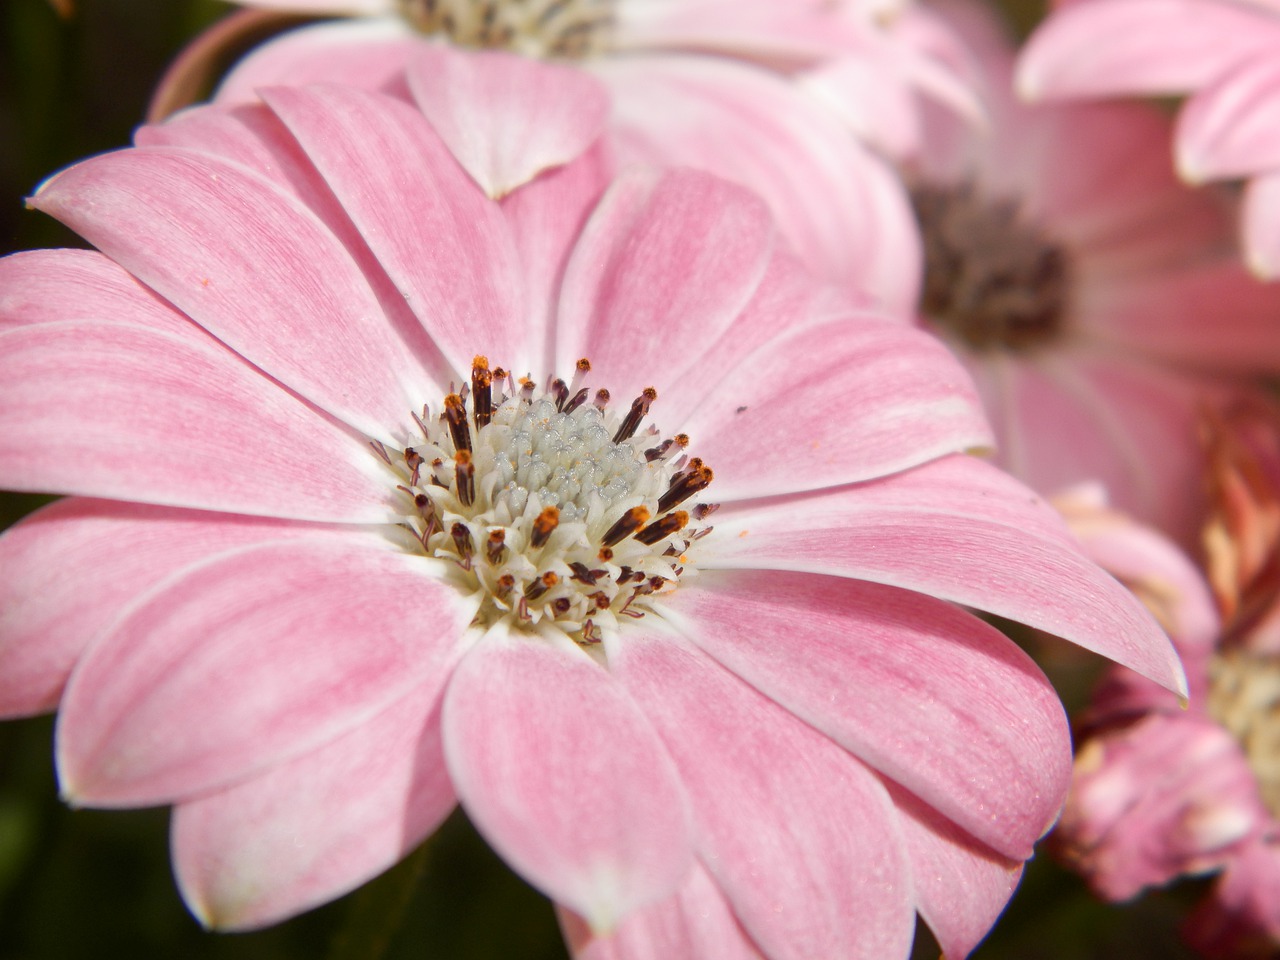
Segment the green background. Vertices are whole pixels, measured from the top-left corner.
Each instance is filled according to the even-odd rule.
[[[484,846],[461,815],[455,814],[420,857],[350,897],[265,931],[246,934],[206,934],[185,910],[174,887],[167,858],[167,811],[72,811],[58,801],[52,761],[53,718],[0,723],[0,960],[71,958],[366,958],[385,945],[387,957],[543,960],[565,956],[549,904],[517,878]],[[182,43],[230,8],[214,0],[79,0],[74,17],[61,19],[47,0],[0,0],[0,253],[36,247],[81,245],[76,237],[45,216],[24,209],[22,200],[47,175],[84,156],[125,145],[145,112],[150,91]],[[1191,885],[1121,908],[1094,903],[1080,884],[1040,855],[993,936],[974,954],[975,960],[1098,958],[1172,960],[1189,955],[1176,944],[1175,923],[1200,891]],[[6,525],[43,502],[40,498],[0,494],[0,525]],[[1054,672],[1070,699],[1087,688],[1076,658]],[[917,958],[936,958],[938,949],[923,930],[917,941]],[[1037,10],[1026,5],[1012,11],[1023,24],[1033,21]]]

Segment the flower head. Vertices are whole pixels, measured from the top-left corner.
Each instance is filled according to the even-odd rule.
[[[1187,541],[1195,535],[1200,516],[1198,419],[1203,411],[1239,389],[1247,375],[1274,372],[1280,364],[1280,338],[1275,337],[1277,291],[1253,281],[1230,255],[1230,211],[1214,196],[1183,188],[1168,160],[1169,126],[1159,113],[1136,104],[1022,106],[1011,96],[1011,45],[988,13],[958,2],[944,8],[983,65],[988,79],[989,132],[982,136],[943,117],[930,127],[931,148],[909,173],[925,248],[925,276],[919,306],[925,323],[952,344],[974,374],[995,426],[1001,463],[1036,488],[1048,492],[1094,480],[1104,483],[1115,505]]]
[[[508,863],[559,903],[574,949],[687,955],[704,943],[776,957],[904,957],[918,909],[953,956],[967,954],[993,921],[1064,795],[1070,754],[1062,709],[1043,675],[1014,644],[958,605],[977,607],[1059,634],[1180,689],[1180,667],[1160,632],[1116,582],[1083,558],[1051,510],[1016,482],[963,452],[990,439],[969,380],[939,343],[816,286],[778,246],[765,206],[740,188],[695,171],[613,170],[572,109],[592,83],[581,75],[500,55],[450,55],[456,100],[439,97],[440,56],[423,54],[403,81],[422,103],[347,87],[267,88],[258,104],[198,109],[140,133],[138,147],[88,160],[50,179],[30,202],[78,230],[102,252],[41,251],[0,260],[0,483],[69,494],[0,538],[0,707],[9,716],[58,708],[57,759],[64,795],[85,806],[174,805],[172,852],[183,896],[206,924],[244,929],[284,918],[359,885],[425,838],[458,801]],[[534,92],[544,124],[512,128],[493,90]],[[481,186],[496,168],[511,175],[499,199]],[[568,155],[544,163],[549,142]]]

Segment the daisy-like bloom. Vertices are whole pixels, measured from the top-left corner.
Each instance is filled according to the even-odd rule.
[[[1196,423],[1202,406],[1213,403],[1246,375],[1280,370],[1280,337],[1275,336],[1280,292],[1254,281],[1232,256],[1230,211],[1214,196],[1181,186],[1168,163],[1168,125],[1159,113],[1137,104],[1023,106],[1010,93],[1011,46],[989,14],[975,5],[952,4],[944,8],[988,72],[991,125],[985,137],[942,116],[930,128],[931,146],[914,172],[914,199],[924,239],[926,268],[919,308],[925,323],[952,344],[976,377],[997,433],[1000,462],[1040,491],[1050,492],[1092,480],[1104,483],[1115,505],[1189,542],[1198,527],[1200,455]]]
[[[1127,583],[1168,628],[1188,672],[1190,708],[1184,710],[1174,696],[1125,670],[1106,677],[1082,723],[1073,787],[1055,838],[1060,853],[1106,899],[1123,900],[1179,877],[1221,873],[1210,892],[1184,925],[1184,936],[1208,957],[1272,957],[1280,947],[1280,786],[1278,711],[1280,704],[1280,648],[1274,626],[1280,571],[1280,424],[1273,411],[1248,410],[1213,423],[1211,451],[1214,509],[1206,534],[1212,590],[1202,574],[1166,538],[1096,504],[1076,503],[1066,512],[1089,554]]]
[[[464,55],[433,47],[404,78],[417,103],[341,86],[264,89],[256,105],[200,108],[140,132],[136,148],[87,160],[49,180],[30,202],[86,236],[102,252],[40,251],[0,260],[0,482],[12,489],[71,493],[0,537],[0,709],[12,716],[59,708],[56,751],[61,790],[72,803],[106,807],[173,804],[172,853],[181,892],[202,922],[229,930],[269,924],[350,890],[410,851],[458,804],[512,867],[558,903],[573,949],[586,957],[905,957],[919,911],[952,957],[965,956],[991,925],[1065,795],[1071,760],[1065,718],[1048,682],[1024,653],[961,604],[1054,632],[1181,690],[1181,669],[1164,635],[1118,583],[1084,558],[1054,512],[1023,487],[967,451],[990,438],[965,372],[936,340],[817,287],[780,248],[764,205],[741,189],[697,171],[612,173],[581,106],[605,95],[589,76],[500,54]]]
[[[1062,4],[1029,39],[1019,65],[1018,86],[1026,97],[1037,100],[1122,95],[1191,95],[1179,116],[1175,146],[1180,174],[1192,184],[1224,179],[1249,178],[1244,197],[1242,236],[1248,263],[1259,276],[1274,280],[1280,273],[1280,8],[1267,0],[1090,0]]]
[[[287,32],[249,54],[217,89],[218,103],[254,102],[259,87],[333,81],[404,95],[399,79],[406,59],[428,42],[467,48],[495,48],[581,65],[603,80],[611,91],[611,124],[620,161],[695,166],[747,186],[766,199],[784,237],[810,269],[851,290],[871,296],[905,319],[920,277],[920,249],[907,198],[895,170],[848,135],[851,129],[882,152],[906,157],[920,147],[922,102],[940,102],[972,119],[977,112],[966,52],[928,10],[910,2],[798,0],[476,0],[348,2],[265,0],[212,29],[181,56],[158,91],[153,116],[189,101],[193,81],[226,61],[240,27],[256,36],[263,18],[287,13],[344,14],[351,18]]]

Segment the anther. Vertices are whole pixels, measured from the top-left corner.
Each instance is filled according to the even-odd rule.
[[[687,469],[673,477],[667,490],[659,500],[658,506],[659,512],[667,511],[707,487],[712,481],[714,477],[713,471],[702,462],[700,458],[693,458],[689,462]]]
[[[473,360],[471,379],[472,390],[473,416],[477,431],[482,429],[490,422],[492,415],[492,395],[491,391],[492,375],[489,370],[487,358],[478,354]]]
[[[444,403],[444,416],[449,427],[455,450],[471,450],[470,430],[467,421],[465,406],[461,397],[454,392],[446,396]]]
[[[588,568],[586,564],[578,561],[569,564],[571,570],[573,570],[573,574],[570,579],[592,586],[596,584],[600,576],[604,575],[607,571],[598,569],[594,570]]]
[[[571,600],[567,597],[562,597],[557,599],[551,604],[553,612],[557,616],[562,616],[569,612],[572,605]]]
[[[411,447],[404,449],[404,458],[406,465],[410,471],[410,477],[409,482],[410,486],[415,486],[419,483],[420,468],[424,458]]]
[[[648,520],[651,515],[649,510],[643,506],[637,506],[630,509],[611,526],[602,539],[603,546],[612,547],[635,532]]]
[[[582,382],[591,369],[591,364],[587,358],[580,358],[575,365],[575,372],[569,385],[570,392],[576,396],[582,389]]]
[[[602,388],[597,390],[594,397],[593,404],[599,411],[603,412],[606,408],[611,396],[607,389]]]
[[[463,568],[469,570],[471,566],[471,559],[474,554],[474,549],[472,537],[469,529],[463,522],[454,522],[450,529],[451,536],[459,554],[463,559]]]
[[[559,524],[559,509],[554,506],[548,506],[542,510],[533,522],[533,530],[531,536],[531,545],[536,548],[542,547]]]
[[[559,582],[559,576],[553,572],[548,572],[528,583],[524,591],[525,600],[536,600]]]
[[[506,554],[505,533],[504,528],[497,528],[489,532],[486,547],[486,557],[489,563],[495,566],[502,564]]]
[[[680,530],[687,524],[689,517],[688,513],[684,511],[676,511],[662,517],[635,534],[635,539],[640,542],[651,546],[668,536]]]
[[[640,396],[634,400],[628,413],[624,419],[613,439],[614,444],[621,443],[633,436],[643,418],[647,415],[650,405],[658,397],[655,389],[651,387],[646,387]]]
[[[565,405],[569,398],[569,390],[568,386],[563,379],[557,378],[550,384],[550,391],[554,398],[555,407],[558,412],[563,412]]]
[[[510,594],[513,589],[515,584],[515,577],[509,573],[501,575],[498,579],[495,590],[495,595],[498,599],[503,600]]]
[[[692,509],[692,514],[695,521],[701,521],[712,514],[719,508],[719,504],[713,503],[702,503],[695,505]]]
[[[458,497],[462,504],[469,507],[473,504],[475,497],[475,468],[470,450],[460,448],[455,455],[455,484]]]
[[[586,400],[589,395],[589,390],[586,388],[580,388],[565,405],[563,412],[567,414],[571,413],[580,407]]]

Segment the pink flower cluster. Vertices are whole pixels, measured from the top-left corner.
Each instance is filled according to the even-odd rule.
[[[1267,403],[1262,379],[1280,371],[1280,291],[1251,277],[1234,248],[1234,197],[1178,182],[1165,115],[1143,104],[1022,105],[1014,95],[1014,45],[988,8],[952,0],[248,0],[176,61],[133,145],[52,175],[28,201],[97,248],[22,252],[0,261],[0,487],[65,496],[0,536],[0,716],[58,711],[55,752],[62,795],[79,806],[173,806],[172,857],[183,899],[206,926],[244,930],[277,922],[355,889],[420,845],[458,804],[505,862],[554,902],[571,952],[582,959],[907,957],[919,915],[950,960],[967,956],[986,935],[1067,799],[1072,763],[1068,718],[1034,660],[974,610],[1062,637],[1117,664],[1089,724],[1058,843],[1109,899],[1179,875],[1226,868],[1215,904],[1192,928],[1213,949],[1277,931],[1273,815],[1248,745],[1272,690],[1255,670],[1226,715],[1214,699],[1238,635],[1271,636],[1280,510],[1263,511],[1254,466],[1212,444],[1209,498],[1203,428]],[[345,17],[283,33],[241,59],[203,105],[183,101],[242,29],[276,11]],[[1225,630],[1197,571],[1165,538],[1191,545],[1211,515],[1214,586],[1235,633]],[[1162,534],[1078,501],[1059,501],[1076,533],[1042,496],[1087,483]],[[1280,231],[1280,213],[1251,198],[1251,241]],[[1201,171],[1240,170],[1247,130]],[[1139,0],[1081,0],[1090,10]]]

